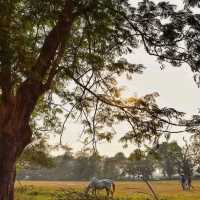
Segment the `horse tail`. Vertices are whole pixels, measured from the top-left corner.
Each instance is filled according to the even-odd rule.
[[[114,182],[112,182],[113,194],[115,191],[115,187],[116,189]]]

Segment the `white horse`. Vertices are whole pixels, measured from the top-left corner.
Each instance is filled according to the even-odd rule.
[[[108,198],[110,193],[112,198],[113,198],[113,195],[115,191],[115,185],[113,181],[109,179],[101,179],[99,180],[95,177],[93,177],[90,182],[86,189],[86,193],[87,193],[91,190],[93,194],[95,194],[96,197],[96,190],[101,190],[105,189],[107,193],[107,196]]]

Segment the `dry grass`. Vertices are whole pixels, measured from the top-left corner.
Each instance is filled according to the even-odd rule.
[[[178,181],[154,181],[150,183],[153,187],[156,193],[159,194],[160,198],[170,200],[200,200],[200,181],[194,181],[193,184],[194,188],[190,191],[182,191],[180,185]],[[79,191],[84,191],[84,189],[88,183],[86,182],[73,182],[69,181],[67,182],[63,182],[57,181],[59,182],[37,181],[24,181],[23,180],[22,185],[34,188],[39,190],[40,191],[47,192],[44,194],[51,194],[51,196],[57,191],[61,193],[64,191],[74,190]],[[147,199],[151,197],[150,192],[148,188],[144,182],[116,182],[116,190],[115,197],[120,198],[125,198],[133,200],[138,199],[138,200],[142,200]],[[41,199],[39,198],[31,198],[35,200],[35,199],[39,200]],[[19,187],[18,183],[17,185],[16,183],[17,188]],[[42,196],[41,200],[43,200]],[[68,195],[69,197],[69,192]]]

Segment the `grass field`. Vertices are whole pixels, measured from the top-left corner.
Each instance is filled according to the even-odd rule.
[[[20,182],[16,183],[16,200],[66,200],[82,200],[82,198],[73,197],[69,197],[69,193],[65,193],[68,191],[78,191],[83,192],[88,182],[57,182],[35,181],[24,181],[19,183]],[[200,200],[200,181],[193,181],[194,188],[190,191],[181,191],[180,185],[178,181],[154,181],[150,183],[161,200]],[[116,186],[115,199],[122,200],[142,200],[153,199],[149,190],[145,183],[141,182],[116,182]],[[105,194],[102,192],[98,195],[102,196]]]

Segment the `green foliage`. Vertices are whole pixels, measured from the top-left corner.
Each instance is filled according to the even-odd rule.
[[[190,67],[193,72],[195,72],[194,77],[195,81],[199,84],[199,64],[200,56],[199,41],[199,20],[200,15],[198,14],[199,6],[199,0],[183,0],[184,7],[180,9],[179,7],[174,4],[165,1],[159,2],[157,4],[152,1],[143,1],[141,2],[133,15],[134,19],[133,26],[137,27],[138,31],[141,35],[143,43],[147,52],[151,55],[156,56],[161,64],[162,68],[165,67],[166,62],[168,62],[174,66],[180,67],[183,63],[187,63]]]
[[[56,64],[57,68],[51,81],[50,78],[50,72],[54,69],[53,64],[58,54],[59,50],[58,48],[44,75],[35,69],[42,66],[35,66],[41,55],[42,49],[46,44],[48,36],[54,30],[63,10],[65,2],[64,0],[54,1],[33,1],[17,0],[13,1],[6,1],[0,3],[2,14],[0,21],[0,52],[1,56],[0,65],[0,72],[9,76],[8,80],[11,80],[10,88],[11,92],[14,96],[22,84],[27,80],[33,80],[42,84],[46,85],[49,79],[51,82],[50,87],[46,93],[41,95],[32,114],[30,123],[34,130],[34,134],[35,138],[54,133],[62,135],[66,123],[68,119],[81,119],[86,134],[85,143],[92,143],[95,149],[95,141],[100,140],[112,141],[111,140],[115,134],[112,124],[125,120],[129,122],[130,126],[130,130],[121,138],[124,143],[131,142],[141,143],[146,140],[157,140],[161,135],[160,129],[163,129],[169,121],[165,119],[177,120],[183,113],[167,108],[159,108],[156,104],[155,99],[158,95],[154,93],[140,98],[133,98],[124,99],[120,94],[122,89],[117,86],[117,77],[125,73],[130,79],[136,73],[142,73],[145,67],[137,64],[129,63],[123,56],[139,46],[142,36],[144,44],[150,48],[161,41],[164,51],[166,46],[174,47],[174,38],[179,37],[183,27],[179,23],[181,19],[173,17],[173,24],[167,24],[162,26],[155,13],[159,10],[163,11],[161,17],[168,11],[175,12],[174,8],[169,3],[156,5],[150,1],[150,7],[144,2],[140,3],[138,8],[134,8],[127,0],[123,1],[119,0],[106,0],[94,2],[87,0],[78,1],[72,0],[72,5],[71,9],[73,17],[73,21],[70,34],[63,36],[64,40],[61,41],[63,50],[60,62]],[[156,32],[157,28],[161,29],[159,34]],[[0,86],[4,89],[2,82]],[[169,58],[173,58],[172,54]],[[161,60],[162,56],[158,56]]]
[[[53,157],[50,155],[49,150],[49,149],[45,140],[43,139],[39,141],[37,141],[28,146],[27,147],[22,154],[19,160],[18,161],[18,168],[43,167],[50,168],[54,166]]]
[[[164,143],[160,144],[158,148],[153,150],[150,152],[154,158],[158,160],[158,165],[162,170],[163,175],[169,177],[167,178],[171,179],[173,175],[178,173],[179,169],[179,163],[181,162],[182,154],[182,150],[180,146],[175,142],[167,143],[169,142],[162,142]]]
[[[126,172],[127,173],[133,176],[134,178],[139,179],[141,178],[145,180],[151,178],[154,170],[155,170],[155,168],[154,161],[143,151],[139,149],[137,149],[132,153],[130,154],[128,159],[129,161],[127,165],[125,170]]]
[[[74,179],[77,180],[88,180],[92,178],[94,176],[100,176],[101,167],[101,157],[97,154],[95,154],[91,155],[87,153],[89,152],[79,152],[76,156],[76,161],[75,159],[74,167],[72,171],[73,171]]]

